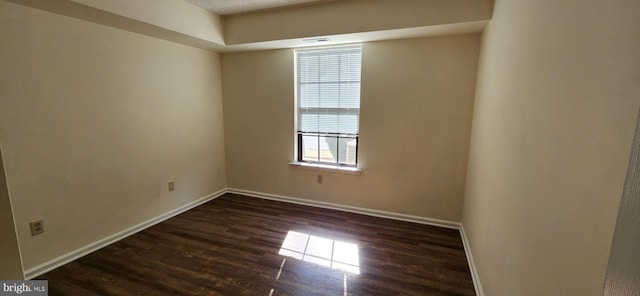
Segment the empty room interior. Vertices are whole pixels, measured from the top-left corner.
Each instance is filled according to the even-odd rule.
[[[252,1],[189,0],[0,0],[0,280],[46,279],[50,290],[81,295],[99,294],[302,295],[602,295],[613,265],[610,261],[622,211],[640,101],[640,1],[462,0],[297,0]],[[338,56],[340,106],[324,105],[321,96],[334,93],[333,82],[323,81],[323,60]]]

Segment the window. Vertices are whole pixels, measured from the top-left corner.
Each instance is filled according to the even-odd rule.
[[[355,167],[357,163],[358,151],[358,133],[360,98],[361,57],[361,46],[354,46],[299,50],[295,50],[296,68],[296,130],[297,158],[298,162],[304,162]]]

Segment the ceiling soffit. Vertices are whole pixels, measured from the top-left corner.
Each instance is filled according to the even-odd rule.
[[[303,5],[317,2],[330,1],[328,0],[240,0],[184,0],[192,4],[219,15],[226,15],[259,11],[269,9]]]
[[[112,0],[108,1],[86,0],[64,0],[52,1],[30,0],[5,0],[18,4],[136,33],[217,52],[224,52],[341,44],[349,43],[481,32],[491,18],[492,10],[492,0],[322,0],[263,0],[259,1],[227,0],[218,2],[271,2],[270,5],[288,5],[284,8],[260,10],[220,16],[181,0]],[[306,43],[302,40],[315,38],[328,39],[322,43]],[[259,9],[256,5],[242,9]]]

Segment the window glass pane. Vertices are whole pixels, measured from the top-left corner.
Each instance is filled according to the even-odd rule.
[[[320,140],[320,153],[319,157],[321,162],[333,163],[337,163],[337,158],[338,154],[337,147],[337,137],[329,136],[321,136],[319,142]]]
[[[317,162],[319,158],[318,156],[319,140],[318,136],[314,136],[302,135],[302,161],[308,161]]]
[[[356,160],[357,142],[356,138],[338,138],[338,144],[339,164],[354,165],[356,164]]]

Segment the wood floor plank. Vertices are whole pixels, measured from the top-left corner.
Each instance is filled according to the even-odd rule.
[[[232,194],[227,194],[216,199],[90,254],[39,277],[49,281],[49,295],[305,295],[475,295],[473,285],[460,235],[457,230],[300,205],[267,200]],[[305,260],[279,255],[280,249],[289,231],[298,232],[304,240],[306,251],[294,250],[287,251]],[[322,253],[337,254],[341,242],[357,245],[357,259],[348,265]],[[360,272],[355,273],[312,263],[307,260],[335,266],[341,265]],[[320,248],[318,242],[329,245]]]

